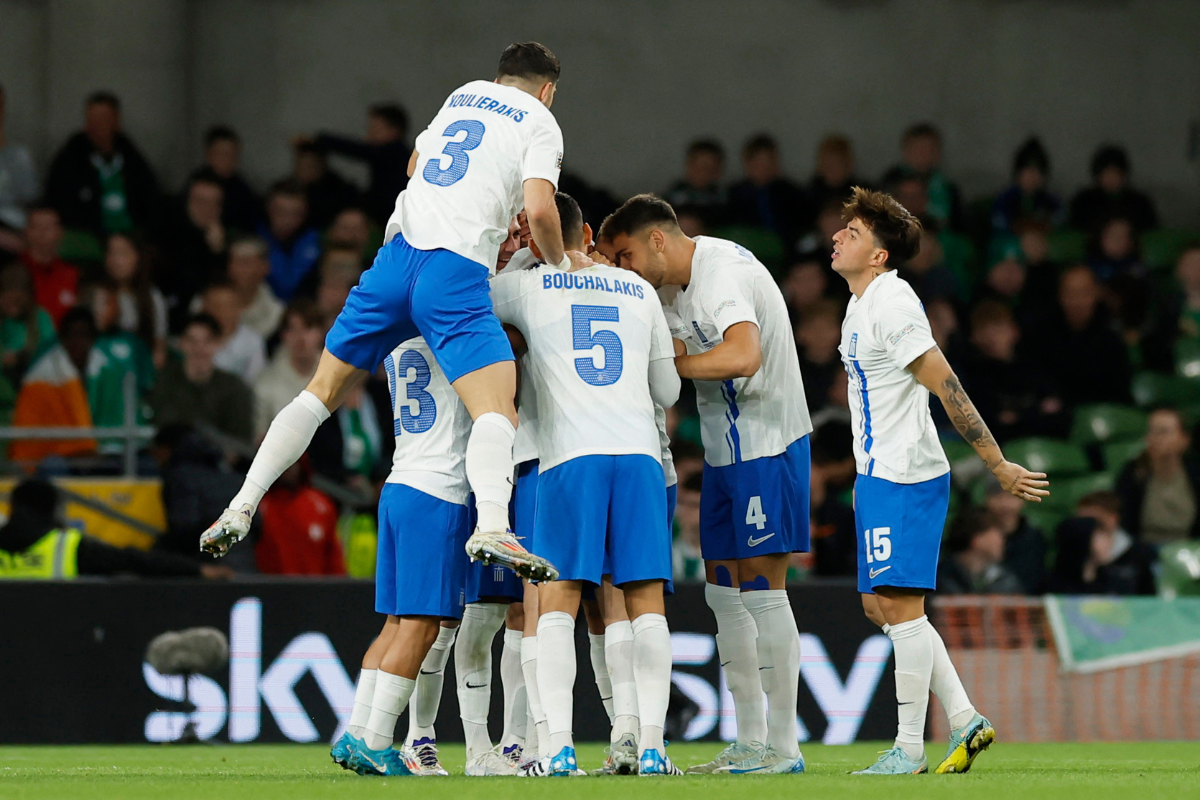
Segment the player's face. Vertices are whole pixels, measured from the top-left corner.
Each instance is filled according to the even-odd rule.
[[[609,252],[601,251],[618,267],[633,271],[657,289],[663,285],[666,271],[666,260],[664,254],[652,246],[651,238],[652,229],[632,236],[623,234],[616,235],[608,245]]]
[[[880,252],[870,231],[860,219],[855,218],[833,236],[834,249],[832,255],[832,268],[842,275],[856,274],[869,267],[874,256]]]

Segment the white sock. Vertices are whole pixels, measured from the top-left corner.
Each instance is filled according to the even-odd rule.
[[[282,474],[286,470],[300,458],[308,447],[318,427],[330,417],[330,413],[322,401],[309,391],[303,391],[279,412],[271,424],[266,435],[253,460],[242,488],[230,503],[230,508],[239,509],[247,505],[255,512],[264,494]]]
[[[933,657],[930,687],[945,709],[951,729],[956,730],[968,724],[975,715],[976,711],[965,690],[950,658],[943,640],[933,626],[927,622],[932,649]]]
[[[800,672],[800,643],[798,629],[786,590],[745,591],[742,595],[743,604],[753,617],[758,631],[757,644],[761,681],[767,697],[768,718],[766,743],[788,758],[799,757],[797,721],[797,697]]]
[[[468,482],[475,497],[479,530],[487,532],[504,532],[509,526],[509,503],[511,498],[514,465],[512,455],[515,432],[513,424],[502,414],[490,412],[475,418],[467,444],[465,456],[465,468]]]
[[[527,754],[540,754],[543,748],[549,748],[547,724],[538,689],[537,674],[537,636],[526,636],[521,641],[521,665],[525,680],[529,718],[533,724],[527,728]]]
[[[705,598],[716,619],[718,632],[716,638],[720,662],[725,672],[726,680],[734,700],[737,728],[737,742],[744,744],[765,742],[767,731],[766,711],[756,647],[757,631],[754,619],[744,606],[741,591],[736,588],[705,584]]]
[[[643,614],[632,622],[632,658],[637,700],[638,716],[640,721],[639,742],[639,756],[647,750],[653,749],[665,753],[663,734],[670,693],[672,667],[673,663],[670,633],[665,616],[658,614]]]
[[[500,669],[504,699],[505,722],[501,740],[502,747],[510,747],[515,743],[523,746],[527,733],[526,725],[528,702],[521,660],[522,652],[523,630],[505,629]]]
[[[634,626],[628,621],[618,621],[607,626],[604,638],[604,656],[611,682],[612,708],[610,714],[611,740],[616,741],[619,737],[639,731],[639,694],[634,664]]]
[[[918,619],[890,626],[888,634],[894,646],[896,664],[895,675],[898,710],[898,731],[895,743],[912,759],[919,761],[924,755],[924,732],[933,662],[933,646],[928,632],[932,629],[923,615]]]
[[[364,740],[367,747],[373,750],[380,750],[391,747],[397,719],[404,710],[415,688],[416,681],[378,670],[370,715],[364,734]]]
[[[369,717],[378,671],[374,669],[362,669],[356,686],[354,703],[351,716],[347,726],[347,731],[354,737],[361,738]]]
[[[443,692],[445,668],[458,629],[441,627],[437,637],[421,666],[409,712],[409,724],[407,738],[409,743],[422,738],[437,739],[434,728]]]
[[[576,655],[574,637],[575,616],[564,612],[549,612],[540,615],[537,631],[538,650],[537,661],[537,673],[538,689],[549,728],[549,751],[543,755],[555,755],[564,747],[573,747],[572,729],[573,719],[573,688],[576,676]]]
[[[589,630],[589,653],[595,681],[601,700],[609,720],[611,729],[614,724],[614,712],[613,685],[606,659],[606,639],[605,634],[592,634]]]
[[[494,603],[476,603],[465,607],[454,653],[458,697],[468,759],[493,748],[487,724],[491,700],[492,658],[492,642],[506,617],[507,605]]]

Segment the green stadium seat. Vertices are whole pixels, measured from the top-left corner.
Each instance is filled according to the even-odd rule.
[[[1111,491],[1115,482],[1112,474],[1102,472],[1071,478],[1051,481],[1051,496],[1044,501],[1046,504],[1073,514],[1080,499],[1089,494],[1099,491]]]
[[[1160,549],[1159,560],[1160,568],[1157,578],[1159,594],[1169,597],[1184,596],[1200,596],[1200,542],[1192,541],[1183,541],[1165,545]]]
[[[1200,232],[1185,230],[1164,228],[1142,234],[1141,241],[1142,256],[1146,265],[1152,268],[1165,270],[1173,268],[1181,254],[1189,247],[1200,243]]]
[[[692,443],[699,447],[703,447],[700,421],[698,416],[681,416],[676,431],[676,436],[681,439]]]
[[[63,238],[59,248],[59,257],[70,263],[91,262],[99,262],[104,260],[104,249],[99,239],[86,231],[67,229],[63,233]]]
[[[1141,372],[1134,376],[1131,388],[1135,403],[1139,406],[1145,408],[1157,405],[1182,406],[1200,402],[1200,382],[1181,377],[1164,375],[1152,372]]]
[[[1179,338],[1175,344],[1174,351],[1175,371],[1178,376],[1193,379],[1200,379],[1200,339],[1190,338]]]
[[[1097,404],[1078,407],[1075,411],[1070,436],[1070,441],[1082,447],[1092,443],[1136,439],[1140,439],[1146,432],[1147,415],[1145,411],[1132,407],[1110,404]]]
[[[782,238],[772,231],[760,227],[743,225],[731,225],[718,228],[713,231],[714,236],[731,240],[750,250],[760,262],[779,278],[784,267],[786,248]]]
[[[1068,265],[1082,262],[1086,258],[1087,234],[1069,229],[1059,229],[1051,232],[1048,237],[1048,258],[1052,263]]]
[[[1050,545],[1053,545],[1056,528],[1063,520],[1071,516],[1071,513],[1059,507],[1043,503],[1025,503],[1023,514],[1030,524],[1041,530]]]
[[[1106,472],[1115,475],[1129,462],[1141,454],[1145,447],[1144,441],[1140,439],[1125,441],[1111,442],[1102,446],[1101,450]]]
[[[1035,437],[1008,442],[1003,448],[1005,457],[1009,460],[1019,464],[1034,472],[1045,472],[1054,479],[1086,474],[1090,468],[1084,451],[1078,445],[1055,439]]]

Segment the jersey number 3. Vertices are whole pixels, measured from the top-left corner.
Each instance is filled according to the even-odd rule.
[[[385,361],[385,369],[387,373],[395,412],[394,435],[399,436],[402,430],[415,435],[428,431],[436,421],[437,411],[433,396],[426,390],[431,380],[430,365],[419,351],[407,350],[401,355],[398,365],[390,354]]]
[[[467,134],[463,139],[450,141],[445,144],[441,155],[450,156],[451,160],[448,166],[443,169],[441,156],[432,157],[425,165],[422,174],[427,182],[444,187],[450,186],[463,178],[469,166],[469,157],[466,152],[478,148],[485,132],[485,125],[477,120],[462,120],[450,124],[442,135],[446,137],[454,137],[461,133]]]
[[[572,305],[573,348],[577,351],[590,351],[591,355],[574,359],[577,374],[587,383],[594,386],[606,386],[615,383],[621,376],[623,368],[623,346],[617,332],[603,329],[592,332],[592,322],[619,322],[619,308],[607,306]],[[594,351],[596,347],[602,348],[604,364],[603,368],[597,367]]]

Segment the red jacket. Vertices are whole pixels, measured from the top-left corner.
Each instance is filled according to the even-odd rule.
[[[262,573],[294,575],[345,575],[346,571],[343,550],[337,534],[337,510],[330,498],[321,491],[306,485],[293,489],[277,487],[266,493],[259,507],[263,524],[262,535],[256,547],[257,566]]]
[[[37,264],[27,252],[21,254],[20,259],[29,271],[33,282],[36,303],[46,309],[57,326],[65,312],[77,304],[77,293],[80,274],[79,269],[64,261],[57,258],[46,264]]]

